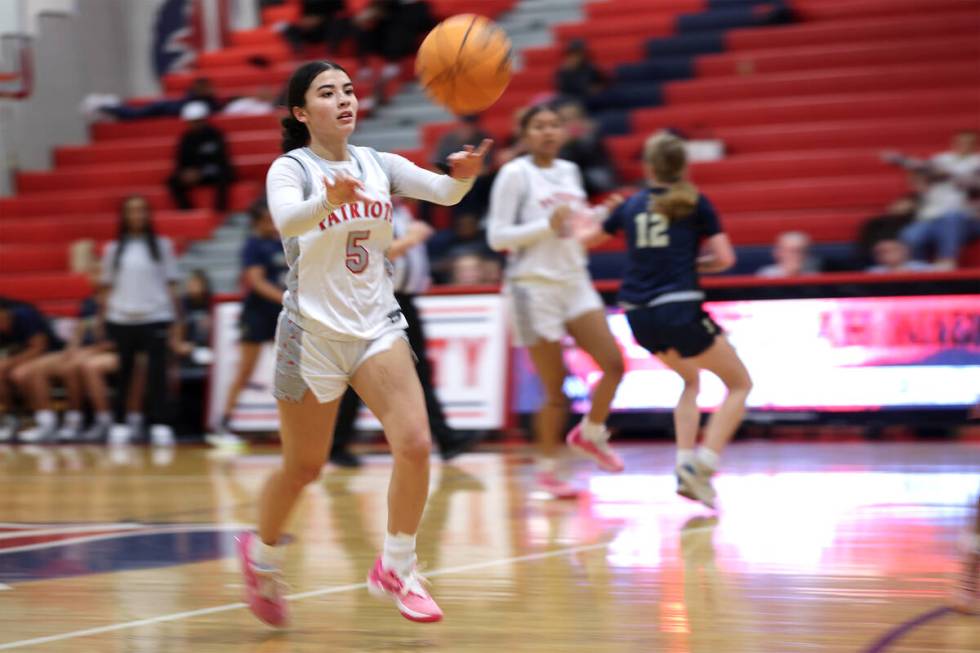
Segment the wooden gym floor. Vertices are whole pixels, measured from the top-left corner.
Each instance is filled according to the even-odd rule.
[[[980,651],[980,619],[952,614],[941,607],[957,565],[956,540],[970,518],[980,484],[980,447],[975,444],[744,444],[732,447],[716,482],[724,506],[717,517],[673,494],[672,448],[657,443],[624,446],[628,472],[618,476],[594,473],[587,461],[569,461],[576,482],[589,492],[575,502],[549,502],[530,495],[533,466],[523,450],[469,454],[450,468],[437,463],[418,553],[447,618],[440,624],[415,624],[402,619],[391,605],[370,598],[362,582],[383,538],[388,458],[377,454],[356,472],[327,468],[321,481],[308,489],[294,516],[286,574],[291,587],[293,627],[277,634],[260,625],[242,606],[232,538],[236,529],[253,522],[258,485],[276,462],[274,448],[225,457],[191,446],[171,452],[93,447],[0,447],[0,650],[124,653],[260,653],[364,651],[668,653]]]

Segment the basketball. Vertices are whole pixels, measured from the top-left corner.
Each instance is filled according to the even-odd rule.
[[[486,17],[473,14],[460,14],[444,20],[429,33],[419,48],[416,60],[416,73],[427,94],[435,101],[457,114],[470,114],[484,110],[499,98],[508,84],[511,76],[511,42],[503,29]]]

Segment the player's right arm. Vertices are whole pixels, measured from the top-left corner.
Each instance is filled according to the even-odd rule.
[[[304,199],[305,172],[298,161],[285,157],[280,157],[273,162],[268,172],[266,182],[266,190],[268,205],[274,222],[281,236],[285,238],[300,236],[312,230],[338,206],[330,202],[327,194],[313,193],[308,199]]]
[[[510,250],[531,245],[555,233],[553,223],[556,219],[560,222],[566,218],[560,207],[548,218],[541,218],[517,225],[522,198],[527,194],[526,180],[521,170],[514,165],[506,165],[501,169],[493,183],[489,207],[487,232],[489,245],[494,251]]]
[[[720,218],[709,199],[703,195],[699,197],[696,216],[698,232],[703,237],[702,248],[702,254],[697,261],[697,272],[702,273],[717,273],[725,271],[734,266],[736,261],[736,254],[729,238],[722,228]]]

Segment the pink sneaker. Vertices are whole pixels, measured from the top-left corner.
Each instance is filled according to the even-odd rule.
[[[268,570],[257,568],[251,558],[251,544],[256,537],[255,533],[248,532],[236,537],[239,557],[245,585],[245,598],[250,609],[257,618],[270,626],[278,628],[285,627],[288,621],[286,602],[282,595],[283,584],[279,570],[272,569]]]
[[[538,491],[549,494],[551,498],[560,500],[577,499],[580,493],[578,489],[563,481],[556,477],[553,473],[547,472],[539,472],[536,479],[538,488]]]
[[[609,446],[607,441],[594,442],[583,435],[580,423],[573,427],[566,437],[566,444],[575,451],[594,460],[602,470],[617,473],[624,471],[624,464],[622,460]]]
[[[389,598],[394,601],[400,613],[407,619],[417,622],[436,622],[442,619],[443,613],[422,584],[427,582],[414,568],[407,578],[401,578],[397,572],[383,568],[381,558],[378,558],[367,578],[368,591],[374,596],[380,598]]]

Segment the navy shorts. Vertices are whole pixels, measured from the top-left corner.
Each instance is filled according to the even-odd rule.
[[[278,308],[274,311],[245,307],[242,312],[239,321],[240,341],[257,344],[274,341],[279,312]]]
[[[694,357],[708,350],[722,330],[704,310],[699,302],[678,302],[634,309],[627,312],[626,316],[636,341],[651,353],[658,354],[674,348],[682,358]]]

